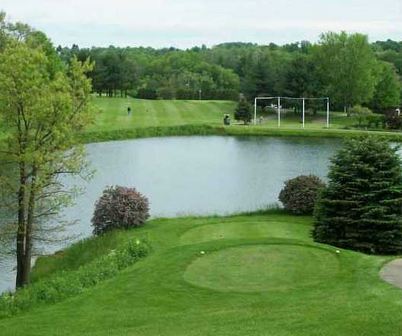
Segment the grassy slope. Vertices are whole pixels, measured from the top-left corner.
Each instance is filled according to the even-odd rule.
[[[92,131],[122,129],[142,127],[175,126],[179,125],[198,124],[220,124],[224,114],[233,111],[234,103],[227,101],[196,101],[174,100],[169,101],[163,100],[143,100],[127,98],[95,98],[95,103],[99,108],[99,114],[97,115],[96,124],[89,130]],[[132,113],[129,117],[126,112],[129,105],[132,109]]]
[[[64,255],[40,260],[35,272],[36,278],[48,276],[60,269],[73,269],[131,236],[148,238],[154,246],[154,252],[151,256],[122,272],[119,276],[92,289],[83,295],[59,304],[39,307],[23,315],[0,321],[1,335],[184,335],[188,336],[203,335],[266,335],[285,336],[343,335],[388,336],[399,335],[402,321],[401,291],[381,281],[378,276],[378,271],[386,258],[368,256],[343,250],[338,257],[333,248],[313,243],[309,235],[312,220],[307,217],[294,217],[278,213],[246,216],[168,219],[153,220],[141,229],[106,236],[101,243],[90,240],[67,250]],[[200,251],[205,250],[208,256],[226,248],[237,248],[251,245],[282,246],[286,250],[287,246],[312,247],[322,249],[327,256],[319,266],[321,273],[334,274],[325,281],[313,284],[304,281],[303,273],[309,270],[314,273],[308,254],[302,253],[294,258],[297,262],[290,272],[296,283],[285,283],[279,288],[256,293],[228,292],[203,288],[203,274],[194,273],[202,286],[193,285],[183,280],[187,266],[200,257]],[[289,278],[288,274],[277,268],[273,270],[275,284]],[[245,281],[258,282],[258,274],[253,274],[249,280],[246,275]],[[222,289],[225,285],[224,277],[215,280]]]
[[[95,124],[88,129],[81,137],[83,142],[91,142],[145,137],[179,135],[251,135],[276,136],[344,137],[370,133],[388,137],[396,141],[402,141],[402,132],[396,133],[378,131],[349,130],[343,129],[357,123],[353,118],[347,118],[339,113],[332,113],[331,124],[331,129],[325,129],[325,116],[307,117],[306,122],[306,129],[301,129],[300,119],[292,114],[283,116],[281,129],[277,127],[276,116],[268,116],[262,125],[233,125],[229,127],[223,127],[222,122],[224,113],[233,115],[236,103],[227,101],[179,101],[145,100],[118,98],[94,98],[95,105],[99,108]],[[128,116],[126,112],[129,105],[132,109],[132,115]]]

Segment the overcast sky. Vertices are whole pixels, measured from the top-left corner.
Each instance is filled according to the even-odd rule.
[[[280,44],[303,40],[317,41],[320,32],[345,30],[351,32],[357,31],[369,34],[370,40],[390,39],[402,40],[402,0],[218,0],[0,0],[0,10],[4,10],[12,21],[19,20],[45,32],[53,41],[55,45],[70,45],[75,43],[82,47],[115,45],[120,46],[142,46],[165,47],[173,46],[183,48],[204,44],[209,46],[224,42],[235,41],[253,42],[264,44],[272,42]]]

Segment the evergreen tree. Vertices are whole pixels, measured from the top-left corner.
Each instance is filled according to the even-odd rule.
[[[244,97],[241,97],[239,101],[238,105],[235,111],[234,116],[235,120],[244,122],[244,124],[248,124],[251,120],[252,118],[251,107],[250,105]]]
[[[333,159],[329,174],[329,184],[323,191],[316,207],[315,215],[316,219],[313,236],[316,241],[368,253],[389,254],[397,254],[402,252],[402,175],[401,160],[397,152],[398,148],[392,148],[387,141],[371,137],[349,140]]]

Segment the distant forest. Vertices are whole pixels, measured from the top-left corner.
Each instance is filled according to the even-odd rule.
[[[307,41],[293,43],[280,46],[272,43],[268,45],[260,45],[249,43],[225,43],[209,48],[205,46],[182,50],[171,48],[159,49],[139,47],[120,48],[112,46],[105,48],[84,48],[74,45],[70,48],[58,46],[57,51],[63,60],[69,62],[75,55],[80,61],[89,58],[95,62],[95,67],[92,73],[94,91],[101,95],[118,96],[130,96],[146,99],[220,99],[237,100],[241,92],[250,100],[259,95],[306,97],[330,96],[333,104],[337,108],[347,109],[357,104],[365,105],[378,112],[399,106],[401,98],[402,60],[402,43],[390,40],[369,43],[367,36],[360,34],[330,33],[322,34],[318,43],[311,43]]]

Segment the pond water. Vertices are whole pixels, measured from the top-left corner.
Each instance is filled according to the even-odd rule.
[[[93,179],[88,183],[76,180],[66,180],[66,184],[84,183],[85,192],[77,198],[76,205],[65,210],[63,214],[66,219],[80,221],[68,229],[84,238],[91,234],[90,222],[95,202],[105,187],[111,185],[132,186],[149,198],[152,217],[169,217],[189,215],[229,214],[234,212],[255,210],[275,203],[285,180],[301,174],[315,174],[323,178],[327,174],[329,159],[340,145],[340,141],[335,139],[240,137],[179,137],[157,138],[101,143],[87,145],[88,160],[96,172]],[[14,280],[13,268],[14,260],[0,255],[0,292],[12,288]],[[45,251],[51,253],[64,246],[60,244]]]

